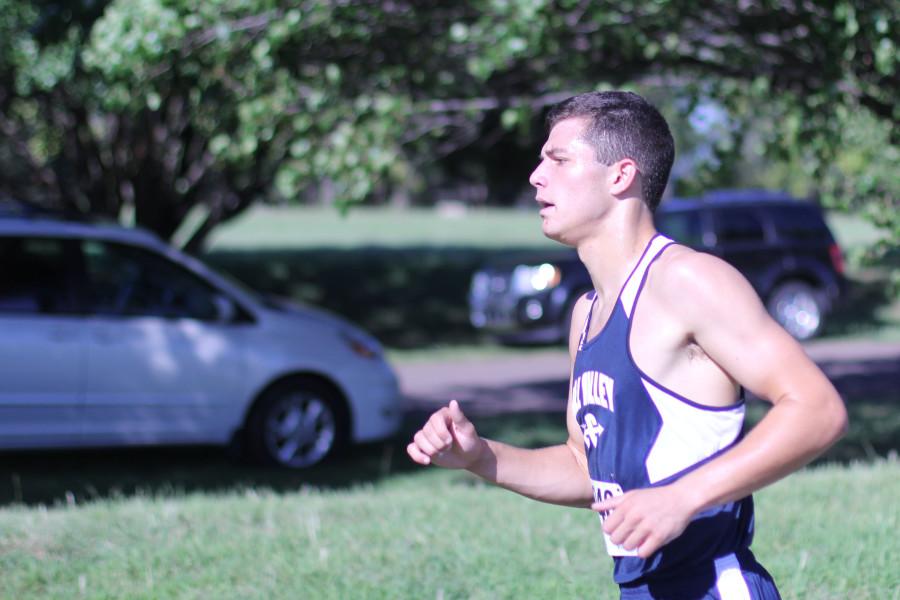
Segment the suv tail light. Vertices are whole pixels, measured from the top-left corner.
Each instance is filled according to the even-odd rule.
[[[845,268],[843,256],[840,246],[836,243],[832,243],[829,247],[829,255],[835,270],[838,274],[843,275]]]

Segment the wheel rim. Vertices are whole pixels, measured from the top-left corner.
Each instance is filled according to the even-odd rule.
[[[265,423],[264,438],[266,449],[269,455],[280,464],[291,467],[302,467],[312,465],[326,456],[333,446],[337,433],[337,423],[334,414],[327,401],[310,393],[295,392],[285,396],[274,404],[268,418]]]
[[[810,338],[819,328],[821,321],[821,311],[818,303],[812,292],[804,288],[787,288],[778,294],[774,300],[773,312],[778,322],[794,337],[802,340]]]

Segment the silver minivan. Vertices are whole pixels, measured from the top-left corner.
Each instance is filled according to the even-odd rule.
[[[398,430],[402,415],[398,381],[379,344],[372,336],[344,320],[312,307],[270,301],[228,280],[146,232],[118,226],[24,217],[0,217],[0,449],[173,444],[229,444],[237,440],[260,460],[298,469],[318,463],[342,444],[386,439]]]

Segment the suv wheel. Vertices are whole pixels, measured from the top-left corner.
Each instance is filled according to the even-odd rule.
[[[331,388],[314,379],[298,377],[277,384],[265,392],[249,417],[247,425],[248,445],[255,457],[263,462],[289,468],[305,468],[320,462],[332,453],[343,441],[344,424],[341,399]]]
[[[812,338],[822,329],[825,307],[821,294],[813,287],[806,283],[798,281],[789,281],[778,285],[770,295],[767,305],[768,310],[775,320],[794,337],[799,340],[806,340]]]

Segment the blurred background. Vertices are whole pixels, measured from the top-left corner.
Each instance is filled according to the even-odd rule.
[[[196,3],[182,0],[0,0],[0,221],[61,221],[144,230],[185,255],[177,264],[196,275],[193,258],[227,277],[210,281],[246,309],[256,301],[227,286],[232,278],[265,295],[324,309],[361,328],[339,324],[329,335],[366,360],[383,359],[398,376],[405,414],[390,424],[392,436],[299,472],[266,468],[199,450],[0,454],[0,568],[18,576],[0,578],[0,596],[70,597],[72,590],[104,597],[168,596],[277,597],[320,576],[320,597],[372,597],[481,597],[476,582],[448,582],[468,556],[456,530],[435,533],[448,544],[426,552],[410,527],[431,531],[431,515],[448,509],[407,479],[414,471],[402,453],[408,435],[434,406],[452,396],[469,402],[487,434],[533,447],[560,440],[568,370],[562,344],[506,345],[472,324],[469,303],[473,277],[482,268],[530,255],[554,262],[564,251],[541,236],[528,175],[537,163],[548,108],[571,95],[590,90],[627,89],[644,95],[666,115],[676,140],[676,161],[663,204],[717,190],[779,190],[820,208],[839,248],[848,288],[807,349],[848,399],[852,431],[823,461],[844,464],[842,470],[817,472],[763,503],[794,508],[773,531],[805,526],[811,498],[825,507],[813,555],[799,542],[785,550],[774,534],[760,542],[783,561],[771,570],[789,583],[787,597],[888,597],[897,592],[895,543],[870,536],[895,531],[900,413],[897,409],[900,362],[900,79],[898,72],[898,8],[896,0],[685,2],[678,0],[467,0],[462,2],[221,0]],[[531,548],[531,531],[505,545],[506,554],[528,548],[531,559],[493,587],[497,596],[531,595],[571,573],[565,547]],[[358,538],[372,546],[400,544],[385,556],[369,553],[354,588],[339,587],[347,569],[323,566],[355,537],[354,522],[371,501],[381,508],[389,524]],[[4,311],[0,393],[26,361],[12,330],[28,320]],[[213,566],[188,577],[177,565],[197,559],[197,547],[157,538],[160,531],[192,529],[206,545],[240,561],[202,555]],[[828,537],[828,523],[843,521],[845,506],[819,502],[829,496],[873,499],[873,507],[856,509],[861,532]],[[122,539],[87,525],[87,512],[45,520],[43,505],[74,506],[99,503],[99,522],[122,522]],[[479,507],[472,481],[430,473],[422,476],[457,502]],[[502,517],[477,509],[468,528],[482,532],[484,548],[497,544]],[[201,326],[216,330],[243,313],[211,297]],[[248,554],[259,543],[281,545],[269,555],[297,556],[308,571]],[[575,571],[565,589],[568,596],[594,593],[594,574]],[[392,568],[391,554],[420,565],[387,583],[372,575]],[[854,547],[861,565],[887,565],[851,574],[828,567],[850,553]],[[0,254],[0,289],[27,269]],[[272,526],[272,514],[304,532],[302,549]],[[120,549],[137,540],[140,553],[156,556],[155,568],[134,557],[119,564]],[[546,512],[547,540],[572,527]],[[353,417],[343,408],[334,412],[336,440]],[[246,564],[248,588],[222,588]],[[596,530],[565,542],[588,553]],[[104,541],[86,554],[71,540]],[[341,406],[329,387],[320,405]],[[46,574],[48,556],[60,558],[59,570]],[[322,352],[315,338],[298,356]],[[765,413],[758,402],[749,409],[752,423]],[[111,287],[117,274],[98,263]],[[268,491],[297,501],[281,506]],[[256,407],[262,393],[240,398]],[[295,522],[297,506],[312,507]]]

